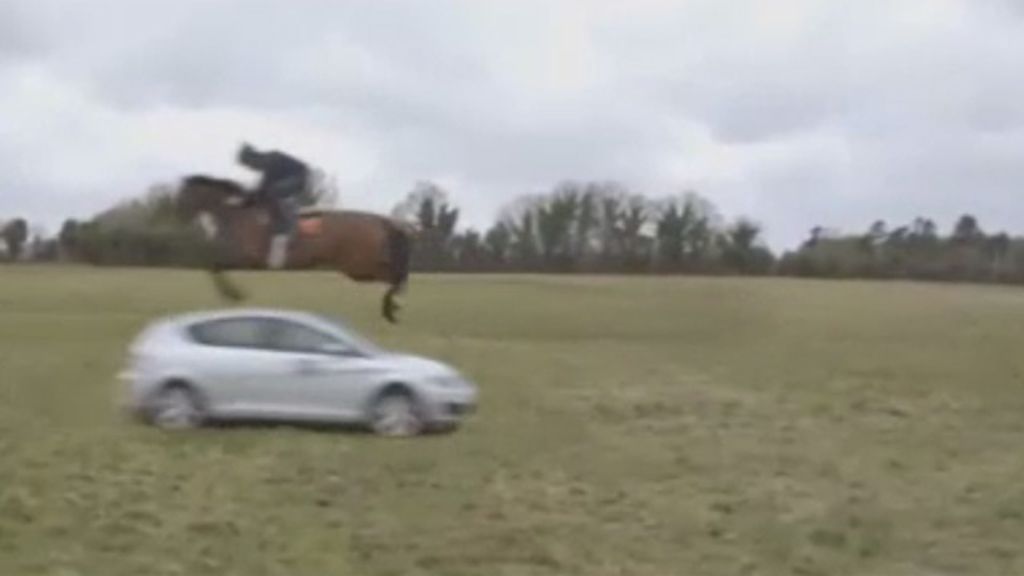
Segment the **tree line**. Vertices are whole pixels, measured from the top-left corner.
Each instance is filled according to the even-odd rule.
[[[413,266],[422,271],[650,273],[718,273],[763,274],[771,272],[775,258],[761,241],[761,227],[746,218],[727,223],[711,202],[693,192],[657,200],[636,194],[615,183],[562,183],[548,193],[521,197],[504,208],[490,228],[458,230],[459,209],[451,203],[446,192],[431,182],[420,183],[396,209],[394,215],[414,221],[420,229]]]
[[[394,216],[414,222],[418,229],[413,261],[416,272],[510,272],[739,275],[773,275],[830,278],[865,278],[1024,283],[1024,240],[1003,232],[987,233],[973,215],[963,215],[945,236],[934,221],[921,217],[906,225],[889,226],[885,221],[874,222],[864,233],[840,233],[815,226],[801,246],[777,256],[763,242],[761,225],[746,217],[726,219],[710,200],[693,191],[658,199],[634,192],[619,183],[566,181],[544,193],[522,196],[504,207],[491,225],[483,229],[459,227],[461,211],[444,189],[431,182],[420,182],[393,210]],[[182,225],[174,216],[173,187],[159,184],[140,197],[116,204],[85,221],[67,220],[53,237],[33,231],[23,218],[0,224],[0,237],[8,260],[62,261],[114,266],[158,266],[195,267],[203,264],[205,245],[194,226]],[[330,181],[324,189],[305,200],[305,204],[330,203],[338,196]]]
[[[1007,283],[1024,283],[1024,239],[1012,237],[1004,231],[989,233],[984,230],[976,217],[966,214],[958,218],[948,234],[943,235],[934,220],[918,217],[908,224],[891,227],[884,221],[876,221],[865,232],[858,234],[841,234],[816,227],[798,250],[785,254],[778,263],[778,274],[811,277],[932,280]]]

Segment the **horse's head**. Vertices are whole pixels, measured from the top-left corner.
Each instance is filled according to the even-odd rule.
[[[176,201],[176,209],[178,218],[184,222],[191,222],[204,213],[216,217],[227,207],[238,204],[244,197],[245,191],[241,185],[231,180],[213,178],[201,175],[195,175],[185,178],[177,194]]]

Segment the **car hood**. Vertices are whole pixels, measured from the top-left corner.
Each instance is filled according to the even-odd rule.
[[[394,353],[390,353],[380,357],[390,368],[404,372],[408,372],[427,377],[440,376],[448,376],[458,374],[454,369],[438,361],[423,357],[408,354]]]

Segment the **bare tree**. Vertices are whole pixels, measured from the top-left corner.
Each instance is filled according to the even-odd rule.
[[[420,264],[431,269],[445,268],[452,260],[451,245],[461,211],[450,203],[447,192],[432,182],[424,181],[418,183],[405,199],[394,208],[392,213],[395,217],[416,223],[419,229],[419,241],[415,244]]]
[[[6,245],[10,259],[14,261],[20,260],[26,243],[29,237],[29,227],[27,222],[22,218],[17,218],[4,225],[0,231],[0,236]]]
[[[339,206],[340,196],[340,187],[334,174],[329,175],[321,169],[315,168],[311,170],[309,183],[304,192],[300,198],[300,204],[308,207],[335,208]]]

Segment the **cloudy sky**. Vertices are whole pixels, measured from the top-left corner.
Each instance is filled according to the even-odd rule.
[[[1024,6],[1020,0],[783,0],[608,1],[174,0],[0,0],[0,216],[23,215],[54,228],[66,216],[85,216],[156,183],[197,171],[251,180],[233,161],[241,141],[293,151],[337,177],[344,205],[387,211],[421,178],[445,185],[471,225],[486,225],[516,195],[545,191],[563,179],[617,180],[651,196],[666,196],[692,188],[715,202],[726,216],[749,215],[762,222],[773,247],[794,245],[814,224],[860,230],[878,216],[897,223],[927,214],[946,227],[964,210],[977,214],[984,226],[1024,233]]]

